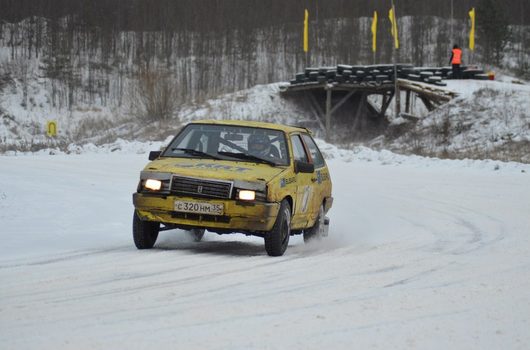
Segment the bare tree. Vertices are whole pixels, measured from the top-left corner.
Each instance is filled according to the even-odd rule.
[[[132,112],[138,117],[146,120],[155,121],[166,121],[172,118],[177,108],[177,98],[176,89],[173,81],[170,77],[170,73],[166,70],[152,68],[149,66],[142,69],[136,76],[136,83],[133,88],[131,96],[131,102]]]

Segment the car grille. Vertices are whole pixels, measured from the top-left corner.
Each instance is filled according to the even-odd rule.
[[[220,198],[231,198],[232,184],[231,182],[219,181],[177,176],[173,176],[171,186],[171,194],[187,195],[193,197]]]

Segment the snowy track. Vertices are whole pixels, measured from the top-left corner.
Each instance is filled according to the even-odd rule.
[[[146,155],[87,155],[0,157],[0,349],[113,348],[205,348],[386,349],[529,349],[530,339],[530,167],[502,165],[496,172],[488,165],[465,166],[464,162],[440,162],[416,159],[382,166],[381,162],[329,160],[334,188],[335,203],[331,213],[331,236],[321,244],[305,245],[300,237],[293,237],[285,256],[278,258],[267,257],[261,239],[238,235],[218,236],[209,232],[199,244],[185,238],[182,231],[162,233],[155,250],[137,251],[131,241],[132,195],[140,168],[146,163]]]

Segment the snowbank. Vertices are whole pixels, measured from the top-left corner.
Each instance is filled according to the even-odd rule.
[[[505,172],[530,172],[530,165],[516,162],[506,162],[486,159],[486,160],[467,159],[455,160],[413,155],[404,155],[385,150],[377,150],[362,146],[353,146],[349,148],[341,148],[317,138],[316,141],[324,156],[328,160],[337,160],[346,163],[355,163],[362,164],[371,163],[388,166],[426,167],[437,167],[441,169],[461,168],[480,169]],[[97,146],[91,143],[82,145],[69,145],[66,151],[55,149],[45,149],[35,152],[16,152],[12,151],[6,152],[5,156],[17,156],[83,154],[115,154],[119,155],[138,154],[143,154],[147,157],[148,152],[162,149],[171,141],[172,137],[168,137],[165,141],[147,142],[131,141],[120,139],[113,143]]]

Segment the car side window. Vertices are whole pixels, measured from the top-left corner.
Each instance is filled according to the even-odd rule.
[[[291,142],[293,149],[293,155],[295,160],[298,161],[302,161],[308,163],[309,159],[305,151],[305,149],[299,135],[294,135],[292,136],[291,137]]]
[[[303,133],[302,137],[307,147],[308,148],[314,163],[315,168],[320,168],[325,166],[325,162],[323,157],[320,151],[314,141],[309,135]]]

